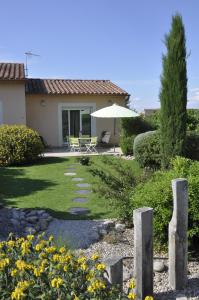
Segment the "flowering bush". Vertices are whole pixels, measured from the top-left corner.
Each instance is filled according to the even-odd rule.
[[[36,237],[29,235],[25,238],[20,238],[14,239],[11,235],[8,241],[0,242],[0,300],[10,299],[14,300],[29,299],[40,299],[73,300],[94,299],[98,300],[105,299],[136,299],[133,290],[135,286],[133,280],[129,286],[128,295],[125,296],[120,293],[118,287],[110,286],[104,277],[105,269],[105,265],[99,261],[99,257],[96,253],[89,259],[83,256],[77,257],[63,247],[57,248],[54,243],[52,235],[48,240],[43,239],[43,235]],[[147,300],[151,300],[153,298],[148,296]]]

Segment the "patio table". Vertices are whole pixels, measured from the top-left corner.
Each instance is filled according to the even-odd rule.
[[[91,137],[80,137],[78,138],[80,147],[80,151],[83,149],[81,148],[85,148],[85,144],[92,142],[91,141]]]

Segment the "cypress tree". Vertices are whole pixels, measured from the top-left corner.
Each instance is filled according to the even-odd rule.
[[[170,32],[165,37],[165,44],[168,52],[162,57],[163,71],[161,78],[160,103],[161,103],[160,116],[161,149],[162,159],[162,164],[163,168],[167,168],[169,166],[169,162],[171,158],[177,155],[183,156],[184,145],[186,136],[186,122],[187,114],[186,110],[187,102],[187,79],[186,56],[186,42],[185,31],[181,15],[176,14],[176,15],[172,17],[172,26]]]

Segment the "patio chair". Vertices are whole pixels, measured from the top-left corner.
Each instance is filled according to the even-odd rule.
[[[75,151],[73,152],[77,151],[80,151],[80,147],[79,140],[78,138],[71,138],[69,139],[70,147],[70,151]]]
[[[98,151],[96,149],[98,137],[91,137],[91,138],[90,142],[85,144],[86,150],[86,152],[94,152],[98,153]]]
[[[101,142],[107,144],[109,143],[111,135],[111,132],[107,131],[104,131],[101,139]]]

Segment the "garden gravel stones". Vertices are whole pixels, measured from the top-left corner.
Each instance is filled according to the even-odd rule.
[[[90,211],[90,210],[86,208],[82,207],[73,207],[71,208],[67,211],[71,214],[76,215],[85,215],[91,212]]]
[[[84,183],[79,183],[77,184],[76,185],[76,186],[81,188],[84,187],[90,187],[91,185],[92,184]]]
[[[77,174],[73,172],[67,172],[63,174],[66,176],[76,176]]]
[[[91,190],[77,190],[76,193],[78,194],[82,194],[82,195],[86,194],[90,194],[91,192]]]
[[[85,178],[80,178],[76,177],[71,179],[73,180],[71,181],[80,182],[78,181],[83,181],[84,179]]]
[[[88,201],[88,199],[86,198],[75,198],[74,197],[73,202],[84,203]]]
[[[153,264],[153,268],[154,272],[164,272],[166,270],[166,266],[163,260],[155,260]]]

